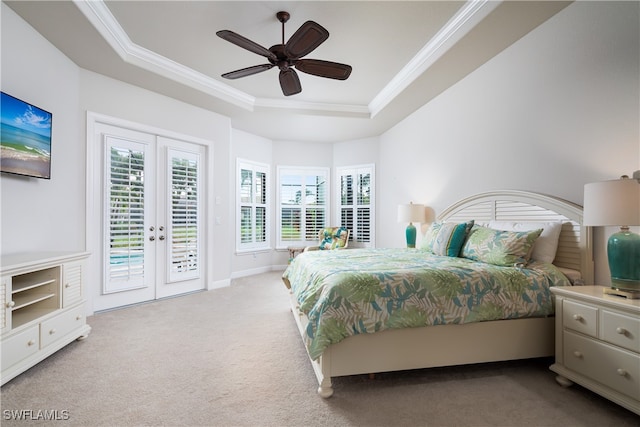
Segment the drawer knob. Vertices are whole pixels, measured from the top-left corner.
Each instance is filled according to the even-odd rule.
[[[81,315],[77,315],[76,318],[76,320],[81,320],[82,318],[82,316]]]
[[[33,340],[29,340],[27,344],[28,346],[32,346],[35,345],[35,341]]]
[[[623,376],[627,376],[627,371],[621,368],[618,368],[616,372],[617,372],[618,375]]]
[[[576,358],[582,358],[583,356],[583,354],[579,351],[574,351],[573,353]]]
[[[627,330],[621,327],[617,327],[616,330],[617,333],[622,335],[626,335],[627,334]]]
[[[56,332],[56,330],[55,329],[51,329],[49,332],[50,335],[54,335]]]
[[[9,308],[11,308],[15,306],[15,302],[14,301],[10,301],[5,305]]]
[[[574,320],[578,321],[582,321],[583,319],[583,317],[582,316],[578,314],[574,314],[573,317]]]
[[[65,286],[65,288],[69,288],[71,285],[68,283],[66,283]]]

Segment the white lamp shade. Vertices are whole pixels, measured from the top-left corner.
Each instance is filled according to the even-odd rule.
[[[585,226],[633,226],[640,225],[640,183],[634,179],[623,178],[622,179],[586,184],[584,188],[584,199],[583,222]]]
[[[398,205],[398,222],[413,223],[423,223],[426,221],[426,217],[425,206],[421,204],[415,204],[412,203],[404,205]]]

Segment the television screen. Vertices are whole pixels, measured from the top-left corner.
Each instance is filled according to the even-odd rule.
[[[5,93],[0,92],[0,171],[10,173],[48,179],[50,178],[51,162],[52,114],[37,107]]]

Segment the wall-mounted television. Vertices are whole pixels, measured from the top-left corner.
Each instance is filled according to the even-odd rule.
[[[51,171],[52,113],[0,91],[0,172],[9,173],[46,179],[50,179]]]

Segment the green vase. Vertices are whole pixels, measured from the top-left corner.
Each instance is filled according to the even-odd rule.
[[[613,288],[630,291],[640,291],[640,235],[623,228],[621,231],[611,235],[608,241],[607,251],[612,283]]]
[[[410,248],[415,248],[416,238],[416,227],[411,223],[410,222],[406,229],[406,237],[407,247]]]

